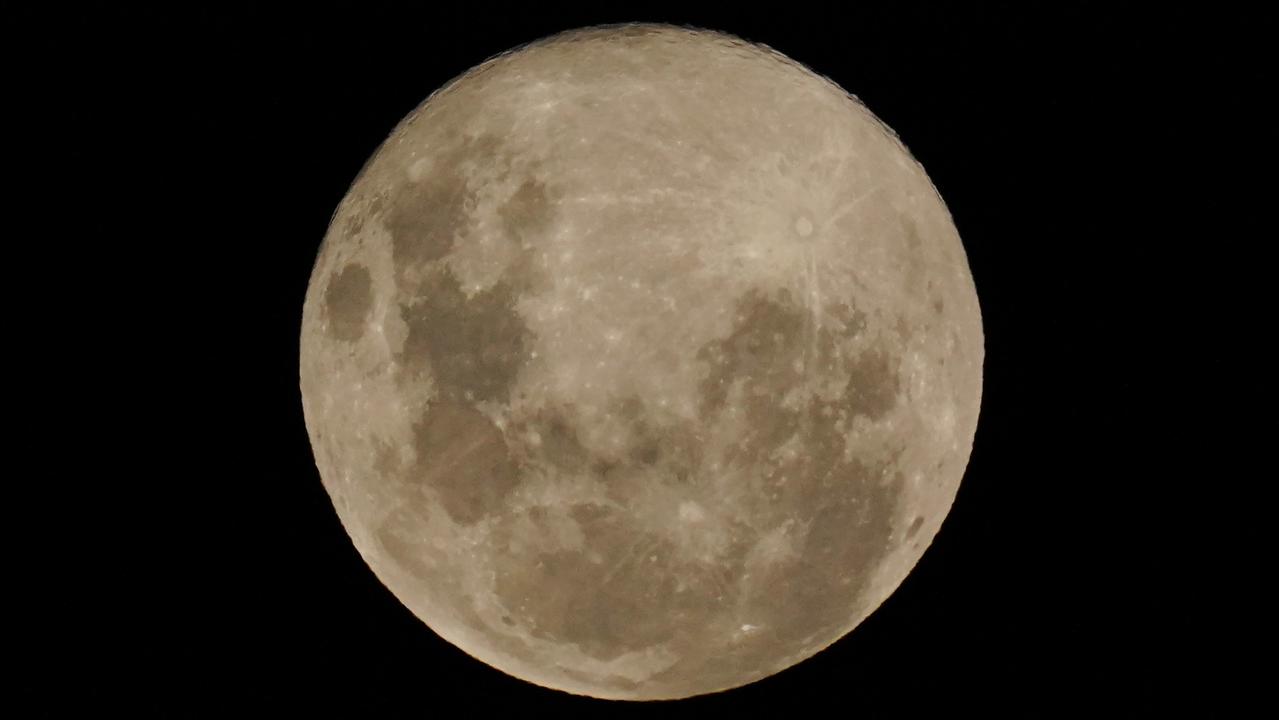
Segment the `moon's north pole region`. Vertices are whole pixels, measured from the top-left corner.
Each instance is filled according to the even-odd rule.
[[[490,666],[541,686],[606,699],[673,699],[738,687],[797,664],[851,631],[899,585],[935,536],[952,503],[970,454],[980,403],[984,340],[977,297],[963,247],[948,211],[925,173],[892,132],[840,87],[769,48],[719,33],[658,25],[626,25],[569,31],[488,60],[433,94],[399,125],[366,165],[333,216],[310,280],[302,317],[300,381],[306,422],[321,478],[354,545],[379,579],[438,635]]]

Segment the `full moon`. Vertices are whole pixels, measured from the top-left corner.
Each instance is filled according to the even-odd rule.
[[[300,342],[300,385],[306,423],[321,479],[354,546],[389,591],[439,636],[495,669],[542,686],[603,699],[673,699],[724,690],[762,679],[810,657],[851,631],[896,589],[934,538],[953,502],[971,450],[981,399],[983,336],[978,300],[963,246],[947,209],[928,177],[892,131],[840,87],[768,47],[714,32],[659,25],[624,25],[569,31],[490,59],[435,92],[400,124],[370,159],[336,210],[316,260],[304,304]]]

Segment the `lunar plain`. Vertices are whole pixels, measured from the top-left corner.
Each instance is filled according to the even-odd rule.
[[[897,137],[848,92],[773,50],[718,33],[656,24],[587,28],[547,38],[486,61],[437,91],[402,122],[364,167],[334,215],[309,281],[300,335],[300,381],[305,420],[321,478],[354,545],[382,583],[436,633],[486,665],[538,685],[595,697],[638,700],[682,698],[745,685],[798,663],[846,635],[895,590],[925,552],[951,507],[971,450],[981,398],[983,343],[980,310],[967,258],[950,214],[926,174]]]

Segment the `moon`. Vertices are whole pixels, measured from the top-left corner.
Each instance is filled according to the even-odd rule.
[[[300,384],[305,418],[319,473],[353,545],[387,588],[439,636],[495,669],[538,685],[602,699],[679,699],[741,686],[800,663],[851,631],[896,589],[932,541],[952,505],[971,451],[981,397],[983,336],[978,300],[963,246],[948,211],[923,169],[893,133],[854,97],[779,52],[721,33],[660,25],[623,25],[567,31],[490,59],[442,87],[402,121],[362,170],[334,214],[307,288],[300,339]]]

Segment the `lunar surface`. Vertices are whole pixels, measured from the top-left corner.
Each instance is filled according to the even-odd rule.
[[[311,276],[302,319],[300,381],[307,427],[323,483],[356,547],[380,580],[433,631],[485,664],[538,685],[605,699],[672,699],[738,687],[799,663],[851,631],[900,584],[937,533],[953,501],[970,453],[980,404],[983,339],[978,302],[963,247],[947,210],[924,171],[892,133],[849,93],[774,51],[714,32],[642,25],[594,28],[558,35],[491,59],[438,90],[400,124],[367,164],[334,215]]]

